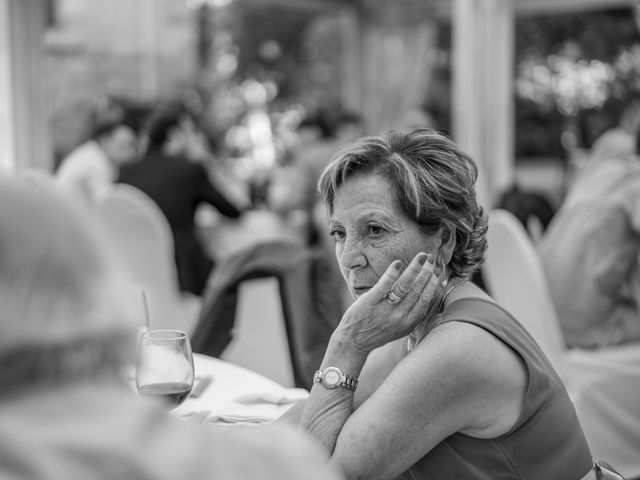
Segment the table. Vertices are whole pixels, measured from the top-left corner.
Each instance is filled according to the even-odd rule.
[[[287,388],[259,374],[247,369],[219,359],[196,353],[194,357],[195,373],[198,380],[210,375],[211,383],[199,396],[191,396],[171,413],[176,416],[214,425],[221,428],[225,428],[235,425],[254,425],[273,421],[285,412],[299,400],[308,397],[308,392],[303,388]]]

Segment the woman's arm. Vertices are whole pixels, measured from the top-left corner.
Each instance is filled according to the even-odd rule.
[[[348,418],[340,432],[332,456],[332,461],[345,472],[347,478],[390,478],[399,475],[414,464],[443,440],[457,432],[480,438],[494,438],[509,431],[519,417],[526,387],[527,375],[521,360],[510,348],[490,333],[474,325],[461,322],[451,322],[436,328],[423,340],[415,350],[402,360],[373,394]]]
[[[402,358],[406,348],[406,339],[402,338],[383,346],[370,353],[360,375],[358,387],[354,395],[353,404],[353,410],[357,409],[379,386]],[[300,424],[302,414],[306,405],[306,399],[298,401],[276,420],[276,423],[286,423],[297,426]]]
[[[388,343],[406,336],[424,317],[434,295],[438,280],[425,253],[416,256],[404,272],[400,272],[401,265],[397,262],[393,262],[374,287],[355,302],[345,313],[339,325],[332,335],[320,369],[335,367],[354,378],[358,378],[370,352]],[[321,442],[332,453],[339,434],[353,410],[353,391],[344,387],[329,389],[320,384],[315,384],[312,389],[301,418],[301,425]],[[402,299],[397,305],[387,301],[386,294],[392,289]]]
[[[306,403],[306,399],[298,401],[286,411],[286,412],[276,419],[275,423],[290,424],[288,425],[299,426],[301,418]]]
[[[476,326],[460,322],[452,322],[435,328],[407,358],[403,358],[380,384],[372,376],[361,386],[365,391],[365,401],[354,412],[354,394],[346,388],[327,389],[321,385],[314,385],[302,416],[302,426],[322,443],[332,455],[331,460],[350,478],[386,478],[397,476],[416,462],[445,438],[458,431],[483,438],[491,438],[507,431],[518,419],[526,380],[526,373],[519,358],[512,350],[491,334]],[[354,341],[355,335],[346,335],[343,329],[351,324],[344,317],[329,345],[322,366],[336,366],[350,375],[358,376],[367,357],[366,350],[356,346],[370,343]],[[379,315],[389,324],[398,320],[378,302]],[[383,330],[383,324],[371,319],[366,325]],[[355,316],[365,301],[356,301]],[[399,322],[402,326],[399,331],[405,332],[405,323]],[[371,381],[380,386],[371,388]]]
[[[360,374],[358,387],[354,395],[353,408],[355,411],[368,398],[375,392],[391,372],[406,354],[407,338],[401,338],[373,351],[368,355],[367,360]]]

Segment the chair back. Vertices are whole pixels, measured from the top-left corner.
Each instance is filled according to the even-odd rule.
[[[532,240],[521,223],[512,213],[502,209],[495,209],[489,213],[488,246],[486,260],[483,266],[483,275],[488,291],[494,299],[514,315],[517,319],[533,337],[559,373],[563,372],[563,358],[566,352],[566,347],[542,266]]]
[[[191,339],[194,352],[220,357],[256,371],[286,386],[310,388],[315,370],[320,366],[328,341],[344,310],[340,297],[341,290],[333,282],[334,276],[323,255],[299,242],[282,240],[264,242],[235,251],[219,259],[205,290],[200,318]]]
[[[295,379],[289,338],[281,300],[279,283],[277,278],[272,276],[245,280],[238,287],[238,299],[232,339],[219,357],[224,360],[249,369],[267,377],[286,387],[295,387]]]
[[[637,343],[590,350],[574,349],[568,350],[565,345],[544,272],[536,250],[522,223],[512,214],[505,210],[496,209],[489,213],[488,248],[487,257],[483,269],[485,283],[493,297],[513,314],[531,334],[546,354],[565,384],[594,457],[606,459],[626,476],[640,478],[640,386],[640,347]]]
[[[149,307],[150,327],[155,329],[162,328],[173,328],[190,331],[195,321],[199,303],[196,299],[187,299],[180,294],[174,255],[174,249],[172,233],[168,222],[155,202],[143,192],[135,187],[123,184],[115,184],[96,207],[96,215],[103,226],[123,265],[128,269],[135,284],[143,288],[146,294]]]

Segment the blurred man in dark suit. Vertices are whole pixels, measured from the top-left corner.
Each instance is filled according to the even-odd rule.
[[[151,113],[143,133],[147,143],[146,152],[141,160],[123,166],[120,171],[119,181],[139,188],[155,201],[166,216],[174,235],[175,255],[180,289],[200,296],[209,274],[214,264],[213,260],[205,251],[196,234],[195,215],[197,207],[203,202],[212,205],[223,215],[233,218],[240,216],[240,210],[228,200],[223,195],[211,182],[208,174],[202,164],[189,159],[188,152],[198,133],[195,119],[184,107],[171,105],[162,107]]]

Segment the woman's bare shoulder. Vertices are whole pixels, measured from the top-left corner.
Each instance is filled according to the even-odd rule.
[[[412,354],[414,358],[406,361],[429,363],[437,359],[436,368],[440,368],[439,372],[431,372],[428,379],[445,374],[450,378],[449,386],[454,394],[462,389],[467,393],[468,405],[463,408],[473,410],[472,418],[477,419],[462,431],[477,436],[490,437],[505,433],[516,421],[520,413],[528,379],[526,367],[522,358],[512,348],[490,332],[477,325],[466,322],[450,321],[436,327],[425,337]]]

